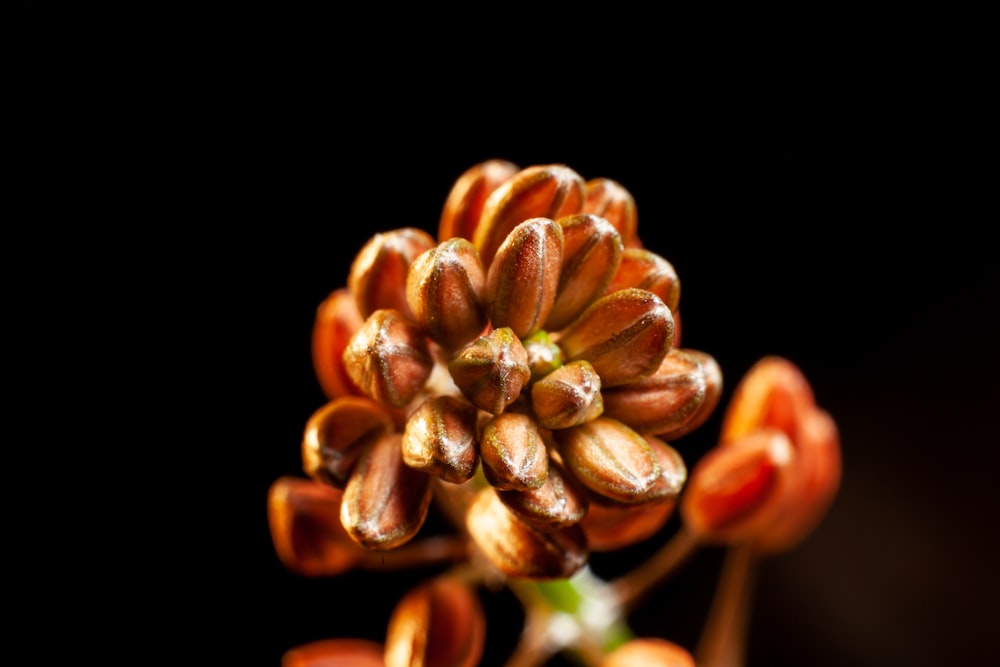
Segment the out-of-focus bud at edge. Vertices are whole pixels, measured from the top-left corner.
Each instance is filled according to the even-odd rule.
[[[381,644],[370,640],[351,638],[337,638],[313,641],[291,649],[282,656],[281,667],[385,667],[384,650]]]

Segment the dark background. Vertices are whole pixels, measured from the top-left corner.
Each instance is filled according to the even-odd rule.
[[[346,71],[316,82],[264,69],[261,88],[241,89],[243,103],[217,120],[223,142],[206,147],[227,187],[217,215],[236,224],[219,251],[229,259],[217,298],[233,307],[223,355],[235,362],[224,386],[237,399],[227,446],[240,453],[240,466],[212,472],[242,489],[224,509],[229,538],[216,574],[240,573],[219,615],[238,621],[224,641],[273,666],[291,646],[335,635],[382,639],[388,614],[407,587],[427,574],[356,572],[332,580],[304,580],[285,571],[271,549],[265,514],[266,489],[280,475],[302,475],[298,446],[305,420],[324,400],[310,369],[310,334],[314,309],[329,292],[345,283],[351,257],[374,232],[412,225],[434,232],[449,187],[468,166],[495,156],[522,165],[563,162],[587,178],[607,175],[631,190],[638,204],[640,235],[646,246],[673,262],[682,282],[683,344],[712,353],[724,370],[726,403],[737,380],[763,355],[778,354],[798,364],[841,430],[844,470],[841,491],[820,529],[796,550],[763,563],[754,604],[747,664],[751,667],[983,664],[994,652],[997,463],[998,277],[990,217],[974,205],[988,181],[969,161],[980,151],[968,121],[978,106],[957,87],[948,114],[932,113],[924,87],[898,87],[879,78],[831,87],[796,78],[762,89],[750,72],[728,76],[709,97],[647,81],[612,92],[587,88],[532,98],[508,87],[469,99],[442,72],[440,83],[405,70],[375,70],[362,80]],[[707,548],[635,615],[635,629],[694,647],[710,599],[722,552]],[[519,610],[504,596],[490,596],[486,665],[500,665],[516,636]],[[719,411],[701,430],[676,443],[691,466],[717,435]],[[611,570],[642,555],[632,548],[617,562],[601,557],[594,565]]]

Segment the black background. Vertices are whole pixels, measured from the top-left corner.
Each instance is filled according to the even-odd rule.
[[[740,376],[762,355],[779,354],[797,363],[840,428],[845,472],[840,493],[820,529],[796,550],[762,564],[747,655],[749,667],[982,664],[991,654],[997,590],[994,568],[997,450],[997,277],[991,219],[973,203],[987,186],[986,175],[972,166],[980,138],[967,122],[978,106],[961,85],[901,85],[876,74],[858,82],[847,76],[770,78],[765,86],[755,71],[727,71],[707,84],[676,89],[667,79],[638,77],[615,88],[577,71],[572,84],[538,92],[521,89],[515,77],[478,72],[485,84],[470,87],[467,72],[450,72],[447,56],[430,70],[426,64],[334,68],[314,77],[295,75],[296,59],[284,58],[274,70],[261,60],[260,79],[241,79],[238,103],[204,126],[200,187],[222,195],[213,213],[234,229],[213,252],[226,259],[212,291],[227,320],[218,344],[221,384],[229,412],[219,446],[240,464],[202,470],[210,478],[239,488],[222,508],[220,558],[202,573],[232,585],[214,611],[239,630],[222,634],[221,654],[238,650],[273,666],[290,646],[330,636],[382,638],[388,614],[407,587],[427,574],[356,572],[332,580],[306,580],[285,572],[271,549],[265,514],[266,489],[280,475],[302,475],[298,446],[305,420],[324,400],[312,373],[309,342],[314,309],[329,292],[345,283],[351,257],[373,233],[409,225],[434,231],[449,187],[468,166],[496,156],[522,165],[564,163],[586,177],[610,176],[634,193],[643,243],[672,262],[682,281],[683,345],[707,351],[721,364],[726,382],[723,405]],[[635,629],[694,647],[710,599],[722,552],[707,548],[635,615]],[[490,596],[486,665],[499,665],[516,637],[519,609],[505,596]],[[713,443],[719,412],[700,431],[675,443],[691,465]],[[594,566],[611,570],[639,559],[643,549],[631,549],[616,562],[601,556]],[[950,100],[947,114],[931,109],[943,96]],[[566,72],[550,66],[547,77]]]

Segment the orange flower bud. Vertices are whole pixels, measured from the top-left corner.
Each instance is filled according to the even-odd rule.
[[[691,653],[679,645],[664,639],[652,637],[644,637],[631,640],[619,646],[603,659],[598,667],[695,667],[695,661]]]
[[[588,490],[556,460],[552,458],[549,462],[545,483],[536,489],[522,490],[498,490],[497,495],[506,506],[517,514],[520,519],[529,524],[544,531],[564,527],[580,522],[587,514],[590,503]]]
[[[385,643],[385,667],[477,667],[485,645],[486,622],[485,614],[476,592],[460,581],[445,575],[422,583],[410,590],[397,604],[389,620]]]
[[[780,514],[789,480],[789,472],[794,453],[790,439],[780,430],[773,428],[762,428],[731,442],[715,447],[700,459],[691,474],[681,499],[681,515],[687,528],[706,543],[735,544],[757,537],[767,530]]]
[[[736,388],[724,414],[720,440],[724,443],[741,437],[761,427],[773,427],[781,430],[794,441],[799,418],[815,405],[814,395],[807,380],[798,367],[788,360],[775,356],[768,356],[758,361],[744,376]]]
[[[473,240],[474,244],[479,251],[485,266],[490,265],[499,247],[517,225],[530,218],[543,217],[555,220],[566,215],[580,212],[585,195],[585,182],[581,176],[565,165],[554,164],[533,166],[523,169],[494,190],[485,203]]]
[[[471,479],[479,462],[477,443],[477,427],[479,412],[476,407],[458,397],[439,394],[428,399],[412,413],[406,423],[402,441],[403,460],[410,467],[435,475],[448,482],[460,484]]]
[[[631,247],[641,245],[637,236],[638,219],[636,203],[631,193],[619,183],[608,178],[597,178],[586,181],[585,186],[585,200],[581,212],[598,215],[608,220],[619,232],[624,247]]]
[[[656,455],[647,440],[625,424],[607,417],[600,417],[581,425],[553,431],[560,453],[567,468],[589,489],[603,496],[625,503],[640,502],[659,478],[662,472]]]
[[[385,309],[374,312],[351,339],[344,353],[344,362],[351,379],[370,397],[379,402],[398,408],[403,408],[417,396],[430,376],[434,361],[422,329],[398,310]]]
[[[357,308],[353,294],[344,287],[332,291],[317,309],[312,332],[312,357],[314,370],[321,389],[329,399],[350,395],[362,395],[361,391],[351,379],[345,368],[342,356],[350,339],[360,328],[364,320]]]
[[[680,292],[680,281],[675,269],[671,263],[661,256],[648,250],[639,248],[628,248],[623,251],[617,270],[606,289],[606,294],[629,287],[639,288],[652,292],[661,298],[675,316],[679,308]]]
[[[553,371],[533,384],[531,388],[531,401],[535,416],[540,426],[550,429],[559,429],[582,424],[599,416],[605,411],[601,391],[601,378],[588,361],[578,360],[565,365]]]
[[[524,385],[530,381],[531,373],[527,360],[527,353],[519,339],[509,327],[495,329],[474,341],[449,362],[448,368],[455,384],[469,401],[481,409],[496,415],[501,413],[518,398]]]
[[[320,640],[298,646],[286,652],[282,658],[281,667],[385,667],[383,645],[369,640],[350,638],[337,638]]]
[[[619,265],[623,249],[621,238],[617,229],[605,219],[596,215],[582,213],[563,217],[557,220],[563,232],[563,252],[556,300],[544,323],[545,328],[551,330],[562,329],[580,314],[591,303],[602,295]]]
[[[348,277],[348,287],[354,296],[360,313],[366,318],[379,309],[395,309],[407,316],[411,315],[406,299],[406,278],[411,263],[419,255],[435,245],[434,238],[421,229],[408,227],[376,234],[365,244],[353,260]]]
[[[366,444],[384,434],[394,430],[393,416],[385,407],[367,397],[357,396],[346,396],[331,401],[313,413],[307,422],[301,446],[304,471],[314,480],[343,489],[360,454]]]
[[[456,237],[472,240],[479,222],[485,201],[494,190],[512,177],[520,170],[518,166],[510,162],[497,159],[492,159],[480,163],[470,168],[457,179],[447,197],[438,226],[438,241],[443,242]]]
[[[536,489],[544,484],[548,471],[549,459],[547,447],[534,420],[529,415],[507,412],[492,419],[484,427],[480,444],[480,454],[485,478],[494,488],[523,490]]]

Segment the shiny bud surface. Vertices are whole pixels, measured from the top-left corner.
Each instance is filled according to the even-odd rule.
[[[336,638],[313,641],[291,649],[283,655],[280,667],[385,667],[383,645],[370,640],[351,638]]]
[[[641,244],[637,236],[638,219],[637,208],[634,198],[628,190],[618,182],[608,178],[601,177],[588,180],[585,184],[585,200],[582,208],[582,212],[600,216],[608,220],[619,232],[624,247],[633,247]]]
[[[491,419],[483,429],[480,445],[480,454],[485,478],[495,489],[512,489],[523,490],[536,489],[543,485],[548,474],[549,464],[548,450],[535,422],[529,415],[508,412]]]
[[[396,408],[403,408],[416,397],[430,376],[434,364],[423,329],[398,310],[384,309],[374,312],[351,339],[344,353],[344,362],[352,380],[370,398]]]
[[[477,408],[461,398],[447,395],[438,395],[427,399],[411,414],[406,423],[401,446],[404,461],[409,467],[429,473],[449,482],[459,484],[471,479],[479,462],[477,443],[477,432],[478,412]]]
[[[590,214],[576,214],[557,219],[563,233],[563,251],[556,299],[544,323],[545,328],[552,330],[562,329],[576,318],[593,301],[603,295],[618,267],[623,251],[621,237],[612,224],[603,218]]]
[[[550,459],[545,483],[536,489],[523,491],[513,490],[501,490],[496,493],[501,501],[523,521],[542,530],[550,530],[578,523],[584,518],[590,505],[589,494],[586,488],[557,461]]]
[[[521,170],[518,166],[508,161],[497,159],[490,159],[475,165],[464,172],[455,182],[447,197],[438,226],[438,241],[442,242],[457,237],[472,240],[487,198],[498,187]]]
[[[359,396],[349,396],[335,399],[314,412],[307,422],[301,446],[304,471],[314,480],[343,489],[363,448],[370,442],[394,430],[393,416],[380,404],[368,398]]]
[[[531,400],[533,409],[539,425],[549,429],[559,429],[582,424],[599,416],[605,411],[601,390],[601,378],[589,362],[581,360],[569,363],[555,370],[536,382],[531,387]]]
[[[607,293],[630,287],[644,289],[655,294],[663,300],[674,315],[678,311],[680,299],[680,280],[673,265],[663,257],[649,250],[640,248],[628,248],[623,251],[617,270],[606,289]]]
[[[456,355],[448,364],[449,371],[455,384],[472,404],[495,415],[501,414],[520,394],[523,387],[529,382],[531,375],[525,348],[511,329],[505,327],[492,330],[489,334],[479,338]]]
[[[430,234],[418,228],[406,227],[374,235],[362,248],[353,260],[348,277],[348,287],[355,298],[359,312],[366,318],[378,309],[395,309],[409,317],[410,313],[406,298],[406,277],[412,261],[419,255],[434,246],[435,240]]]
[[[342,396],[363,394],[347,373],[343,360],[343,353],[350,339],[362,325],[364,320],[357,308],[353,294],[345,286],[332,291],[317,309],[312,331],[311,348],[314,372],[322,390],[328,399],[333,399]]]
[[[640,502],[661,476],[661,469],[656,455],[647,440],[622,422],[603,416],[583,424],[553,432],[565,465],[589,489],[605,497],[622,502]]]

